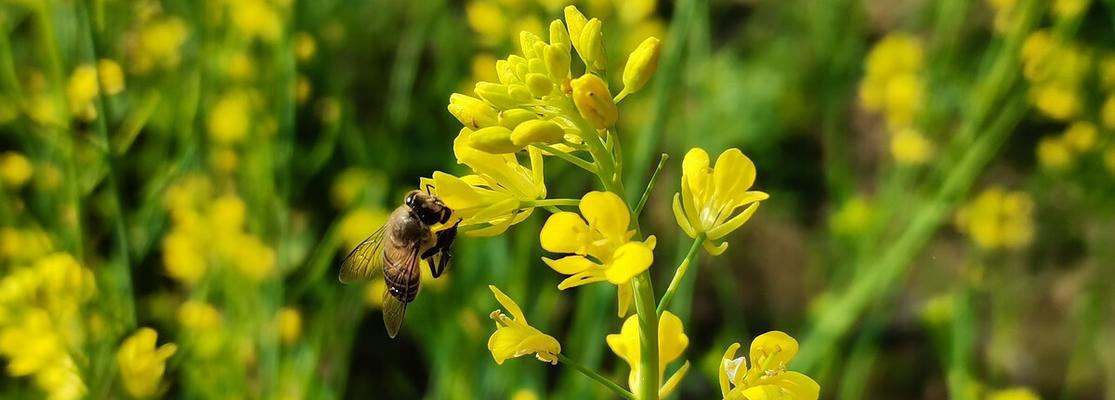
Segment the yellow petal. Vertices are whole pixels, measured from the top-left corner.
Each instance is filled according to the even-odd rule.
[[[757,366],[768,370],[773,369],[784,368],[794,356],[798,350],[798,343],[794,338],[783,332],[779,331],[772,331],[763,334],[755,338],[751,344],[750,353],[750,359],[752,363],[752,369]]]
[[[736,230],[750,219],[752,215],[756,212],[760,203],[754,202],[740,213],[722,224],[715,227],[707,232],[708,239],[713,240],[717,240]]]
[[[603,281],[606,279],[602,270],[596,268],[584,271],[583,271],[567,278],[558,284],[558,290],[564,290],[570,288],[592,283]]]
[[[573,275],[599,266],[583,256],[568,256],[558,259],[543,258],[542,260],[555,271],[564,275]]]
[[[702,243],[702,246],[710,255],[715,256],[721,255],[728,247],[728,242],[722,242],[718,244],[714,244],[712,240],[707,240]]]
[[[593,191],[583,196],[579,206],[581,212],[588,224],[606,237],[618,243],[626,240],[626,234],[630,221],[630,214],[624,201],[616,194],[608,192]]]
[[[619,334],[610,334],[606,336],[606,341],[613,352],[627,363],[633,369],[637,367],[640,361],[639,331],[637,315],[632,315],[626,319]]]
[[[619,318],[626,317],[633,298],[633,292],[630,284],[617,285],[617,313]]]
[[[518,199],[512,198],[505,198],[492,204],[488,205],[471,216],[471,219],[478,221],[489,221],[504,216],[508,216],[517,209],[520,203]]]
[[[460,178],[440,171],[434,171],[433,176],[434,185],[437,189],[438,197],[447,205],[455,210],[461,210],[478,207],[488,203],[484,195]]]
[[[580,242],[582,238],[588,230],[588,227],[578,214],[571,212],[560,212],[550,216],[545,223],[540,233],[540,244],[543,249],[551,252],[560,253],[573,253],[578,251],[584,243]]]
[[[709,157],[705,150],[698,148],[692,148],[685,156],[683,160],[683,176],[688,179],[691,186],[690,189],[699,193],[703,193],[706,187],[708,180],[708,176],[711,172],[709,166]],[[697,212],[695,208],[688,211]]]
[[[659,356],[661,368],[665,368],[666,365],[679,357],[684,351],[688,344],[688,338],[685,334],[683,324],[680,318],[669,311],[665,311],[660,318],[659,323]]]
[[[508,296],[499,289],[493,285],[488,286],[493,293],[497,301],[502,307],[506,311],[516,320],[526,324],[525,318],[519,306]]]
[[[818,400],[820,387],[818,383],[808,376],[798,372],[788,371],[779,374],[769,381],[771,385],[778,386],[783,394],[789,395],[789,397],[795,400]]]
[[[659,389],[659,398],[665,398],[674,392],[686,374],[690,367],[690,364],[687,360],[683,365],[668,378]]]
[[[739,149],[732,148],[723,152],[717,159],[713,173],[713,181],[717,192],[724,195],[732,193],[741,192],[745,191],[753,185],[756,174],[756,169],[752,161],[742,153]]]
[[[497,364],[502,364],[506,359],[534,353],[538,354],[540,359],[557,359],[552,356],[560,353],[560,343],[552,337],[544,334],[534,328],[527,325],[515,325],[497,328],[488,341],[488,348]]]
[[[653,263],[653,253],[647,245],[641,242],[629,242],[616,249],[611,265],[606,265],[605,274],[610,283],[619,285],[628,283],[632,277],[646,270]]]
[[[681,193],[675,193],[672,206],[674,216],[677,223],[682,230],[691,238],[695,238],[697,235],[689,221],[684,209],[682,208],[681,201]]]
[[[731,371],[726,370],[726,363],[730,362],[734,362],[736,353],[741,346],[738,342],[730,345],[725,351],[719,364],[719,371],[718,375],[720,388],[722,393],[722,397],[727,398],[730,391],[731,390],[730,383],[734,383],[732,379],[736,374],[735,370]],[[734,368],[741,367],[737,363]]]

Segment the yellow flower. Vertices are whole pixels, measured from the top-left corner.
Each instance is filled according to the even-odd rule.
[[[724,400],[816,400],[819,396],[820,387],[812,378],[800,373],[786,370],[787,366],[798,350],[798,344],[795,339],[780,331],[771,331],[756,337],[750,347],[750,366],[743,357],[735,358],[736,353],[740,347],[740,343],[734,343],[728,347],[721,360],[719,371],[720,387]]]
[[[634,231],[628,229],[630,222],[630,211],[621,198],[613,193],[595,191],[584,195],[579,204],[581,215],[571,212],[557,212],[548,218],[540,233],[541,247],[549,252],[574,254],[557,259],[543,258],[545,263],[559,273],[570,276],[557,285],[560,290],[605,280],[618,286],[619,316],[625,316],[631,300],[631,290],[628,282],[635,276],[649,268],[653,261],[654,237],[648,238],[645,242],[631,241]]]
[[[316,52],[316,43],[312,35],[305,32],[299,32],[294,36],[293,40],[294,54],[298,61],[305,62],[313,58]]]
[[[457,93],[450,95],[450,103],[448,107],[449,112],[461,122],[466,128],[477,129],[492,126],[497,124],[498,115],[496,110],[482,100],[469,96]]]
[[[557,364],[561,348],[560,343],[554,338],[529,325],[519,306],[510,298],[496,287],[488,285],[496,299],[510,316],[499,310],[494,311],[489,315],[496,323],[496,330],[488,340],[488,348],[497,364],[501,364],[508,359],[533,354],[541,361],[553,364]]]
[[[122,68],[114,60],[108,59],[100,59],[97,63],[97,73],[99,77],[100,84],[106,95],[111,96],[118,94],[125,88],[125,78]]]
[[[384,211],[367,207],[362,207],[353,210],[346,214],[338,225],[338,234],[341,246],[339,250],[346,254],[358,245],[370,235],[380,226],[386,222],[388,215]]]
[[[131,49],[132,53],[132,61],[130,65],[137,73],[144,74],[158,67],[174,68],[180,60],[179,48],[188,40],[189,30],[185,22],[175,17],[168,17],[148,24],[132,35],[136,42],[135,47]]]
[[[279,334],[280,341],[286,345],[290,345],[298,340],[302,331],[302,318],[299,309],[287,306],[280,309],[276,318]]]
[[[249,36],[256,37],[264,41],[273,42],[279,39],[282,31],[282,17],[273,6],[262,0],[241,0],[230,3],[232,7],[232,19],[234,24],[240,31]]]
[[[504,232],[509,226],[520,222],[530,215],[533,208],[522,208],[522,202],[544,199],[546,195],[546,187],[544,182],[542,155],[536,148],[529,148],[530,169],[521,165],[515,154],[493,154],[478,150],[469,145],[473,131],[464,127],[454,142],[454,151],[459,163],[467,165],[475,174],[458,177],[439,171],[434,172],[432,178],[422,180],[422,187],[431,184],[438,197],[462,219],[461,226],[489,224],[490,226],[468,231],[467,234],[474,236],[492,236]]]
[[[1025,192],[1008,192],[999,187],[991,187],[983,192],[974,200],[958,211],[956,218],[956,223],[960,230],[970,235],[973,241],[983,249],[1010,248],[1021,248],[1029,244],[1033,237],[1034,231],[1032,216],[1034,204]]]
[[[274,250],[262,242],[257,236],[239,234],[230,242],[236,244],[232,251],[233,263],[239,272],[254,282],[260,282],[269,278],[275,273],[277,260]]]
[[[96,109],[93,101],[99,93],[99,87],[97,75],[97,71],[94,65],[88,64],[76,67],[72,73],[69,79],[66,91],[70,109],[71,112],[86,120],[93,120],[96,116]]]
[[[856,195],[844,203],[830,218],[830,225],[833,232],[842,235],[853,235],[865,232],[869,228],[872,221],[872,207],[869,199],[862,195]]]
[[[117,352],[117,361],[121,379],[127,392],[133,397],[140,398],[152,397],[158,394],[160,383],[166,368],[166,360],[176,352],[177,346],[171,343],[156,347],[157,332],[150,328],[141,328],[124,340]]]
[[[218,144],[230,145],[242,142],[248,136],[252,123],[252,98],[248,92],[240,91],[232,91],[221,97],[213,106],[210,112],[207,125],[210,137]]]
[[[1055,170],[1063,170],[1072,164],[1074,156],[1070,147],[1061,136],[1050,136],[1042,138],[1039,142],[1037,149],[1037,157],[1039,162],[1043,167]]]
[[[713,255],[722,254],[728,247],[727,242],[713,244],[740,227],[756,212],[760,201],[770,198],[767,193],[756,191],[749,191],[756,177],[756,170],[753,162],[737,149],[728,149],[719,156],[714,167],[710,165],[708,155],[703,149],[693,148],[686,155],[683,162],[682,192],[674,195],[673,210],[676,221],[685,233],[693,238],[704,233],[707,239],[703,244],[705,250]],[[736,211],[745,206],[742,211]]]
[[[1058,120],[1067,120],[1073,118],[1079,114],[1081,105],[1081,99],[1075,89],[1056,84],[1041,84],[1031,88],[1029,93],[1031,101],[1035,104],[1036,108],[1048,117]]]
[[[57,334],[50,315],[44,309],[34,308],[27,311],[13,324],[7,325],[0,333],[0,353],[8,359],[7,370],[10,375],[18,377],[35,374],[49,367],[60,360],[68,357],[63,344]]]
[[[1061,18],[1072,18],[1081,14],[1090,5],[1090,0],[1054,0],[1050,11],[1055,16]]]
[[[1040,396],[1031,389],[1024,387],[1016,387],[1012,388],[999,390],[988,394],[987,400],[1041,400]]]
[[[912,165],[921,165],[929,161],[933,154],[933,144],[918,132],[912,129],[903,129],[898,132],[891,138],[890,149],[892,155],[898,163]]]
[[[221,324],[221,314],[216,308],[209,304],[192,300],[184,303],[177,309],[177,320],[182,327],[193,330],[203,331],[216,329]]]
[[[905,33],[892,33],[883,38],[868,54],[865,67],[865,75],[859,89],[861,101],[868,111],[884,112],[889,129],[896,129],[910,126],[922,106],[923,89],[920,76],[923,60],[922,46],[916,37]]]
[[[669,311],[665,311],[660,318],[658,328],[659,381],[663,382],[659,390],[658,396],[664,398],[670,395],[675,389],[689,369],[688,360],[667,380],[663,381],[667,365],[678,359],[687,347],[689,340],[685,334],[681,319]],[[630,369],[628,385],[638,399],[644,397],[638,392],[641,387],[640,381],[641,363],[640,334],[637,316],[633,315],[625,321],[619,334],[608,334],[606,340],[612,351],[629,365]]]
[[[14,189],[19,189],[29,181],[33,173],[33,166],[26,156],[16,152],[8,151],[0,155],[0,182],[6,187]]]
[[[187,233],[178,229],[174,229],[162,239],[163,259],[165,268],[168,275],[173,278],[188,285],[196,284],[204,275],[208,268],[203,246],[196,241]]]
[[[470,1],[466,6],[466,16],[469,26],[475,31],[480,34],[484,43],[496,43],[502,40],[506,35],[508,22],[498,4],[490,1]]]
[[[1080,121],[1072,124],[1063,132],[1065,142],[1075,150],[1079,152],[1086,152],[1094,149],[1097,141],[1097,128],[1092,123]]]

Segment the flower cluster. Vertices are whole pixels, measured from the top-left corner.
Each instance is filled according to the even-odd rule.
[[[1086,50],[1075,44],[1061,39],[1047,30],[1033,32],[1025,41],[1022,48],[1023,76],[1030,82],[1029,98],[1036,108],[1048,117],[1062,121],[1068,121],[1080,115],[1084,105],[1082,86],[1092,63],[1091,56]]]
[[[892,155],[897,162],[905,164],[923,164],[931,158],[934,145],[915,128],[915,122],[923,107],[924,99],[924,86],[922,72],[924,55],[921,43],[916,37],[903,33],[892,33],[883,38],[871,51],[867,56],[865,76],[859,87],[860,100],[866,110],[876,112],[880,112],[884,115],[888,131],[892,134],[890,148]]]
[[[16,266],[0,282],[0,355],[8,359],[7,372],[14,377],[33,377],[36,386],[47,392],[51,399],[76,399],[85,397],[87,390],[71,350],[81,348],[85,340],[83,307],[95,293],[94,274],[67,253],[52,253],[39,258],[28,266]]]
[[[1025,192],[1008,192],[999,187],[991,187],[982,192],[978,197],[958,211],[956,217],[956,224],[962,232],[968,234],[979,247],[990,250],[997,249],[1015,249],[1027,246],[1032,240],[1034,233],[1032,215],[1034,206],[1033,202]]]
[[[141,328],[132,335],[124,340],[117,352],[117,362],[124,387],[129,394],[136,398],[148,398],[157,395],[164,389],[159,386],[166,368],[166,360],[172,356],[177,350],[177,346],[173,344],[166,344],[156,347],[157,333],[153,328]]]
[[[246,224],[247,208],[242,199],[232,192],[215,196],[214,189],[208,179],[202,176],[189,176],[168,189],[163,200],[172,220],[172,228],[162,240],[163,260],[168,275],[186,285],[193,285],[201,281],[206,275],[221,271],[221,267],[228,266],[250,281],[260,282],[274,276],[277,266],[275,251],[261,238],[248,232]]]

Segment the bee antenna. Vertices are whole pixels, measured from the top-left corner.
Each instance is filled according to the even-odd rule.
[[[428,195],[432,195],[431,189],[433,186],[432,184],[428,183],[426,183],[425,188],[426,192]]]

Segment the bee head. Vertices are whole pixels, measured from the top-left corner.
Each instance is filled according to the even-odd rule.
[[[413,190],[405,196],[404,204],[411,209],[421,222],[425,224],[430,225],[447,221],[451,212],[437,197],[419,190]]]

